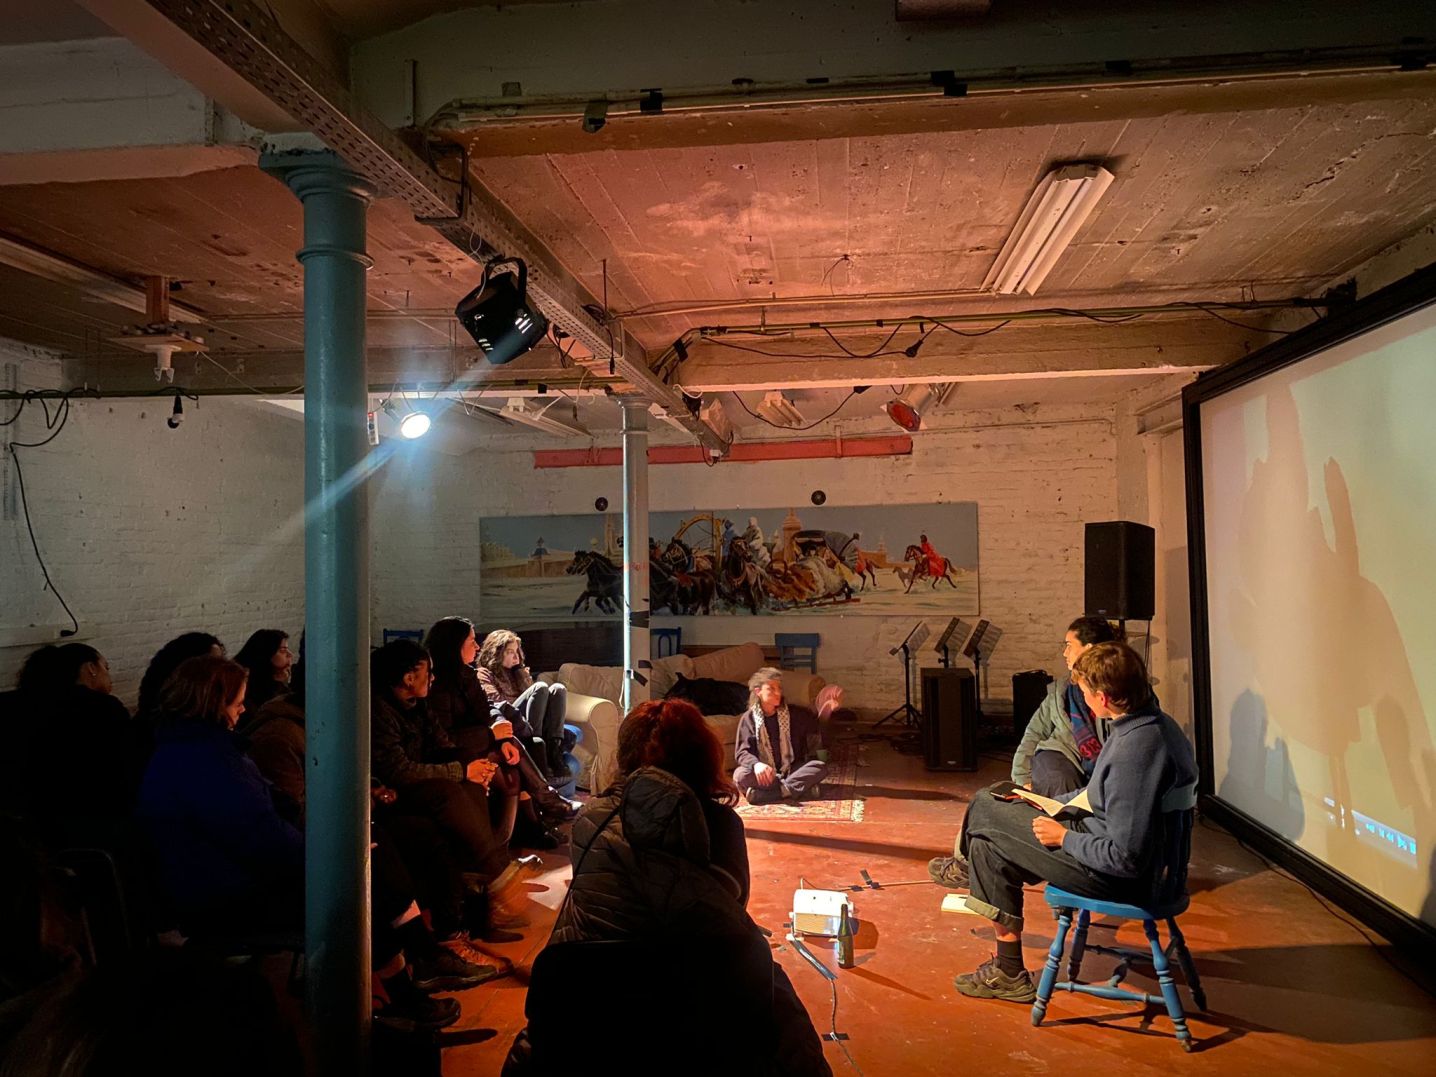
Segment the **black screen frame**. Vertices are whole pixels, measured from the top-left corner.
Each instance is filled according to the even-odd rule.
[[[1192,647],[1192,704],[1202,810],[1209,818],[1398,945],[1436,959],[1436,928],[1410,915],[1218,796],[1215,791],[1205,525],[1200,408],[1204,403],[1436,303],[1436,264],[1432,264],[1234,363],[1203,374],[1183,389],[1182,406],[1184,441]]]

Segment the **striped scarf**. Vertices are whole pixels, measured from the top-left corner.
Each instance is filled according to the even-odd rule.
[[[1094,724],[1096,720],[1087,706],[1079,686],[1074,681],[1068,683],[1064,700],[1066,715],[1071,725],[1078,754],[1081,759],[1084,772],[1090,775],[1095,765],[1095,761],[1101,750],[1102,746],[1098,738]]]
[[[758,745],[760,760],[775,769],[780,774],[786,774],[793,763],[793,753],[790,730],[790,713],[786,703],[781,704],[776,715],[778,720],[781,766],[776,764],[761,703],[755,703],[752,712],[756,722],[758,733]]]

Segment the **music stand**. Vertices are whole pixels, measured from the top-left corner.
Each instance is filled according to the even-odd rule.
[[[945,668],[951,667],[951,651],[956,650],[961,654],[963,645],[973,631],[973,626],[959,618],[953,617],[939,637],[934,645],[934,651],[941,656],[941,665]]]
[[[925,622],[919,621],[907,635],[900,644],[890,649],[890,655],[896,656],[900,654],[903,666],[904,686],[904,702],[882,718],[875,726],[880,726],[892,719],[901,716],[904,725],[921,725],[921,714],[911,702],[911,686],[910,665],[912,656],[931,633]]]
[[[976,682],[979,718],[985,689],[984,669],[988,663],[995,647],[1003,632],[984,618],[979,621],[972,634],[964,645],[962,653],[973,661]]]

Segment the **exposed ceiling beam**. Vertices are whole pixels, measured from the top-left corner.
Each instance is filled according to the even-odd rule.
[[[367,375],[371,392],[452,390],[512,396],[539,395],[539,386],[581,395],[604,395],[629,390],[627,383],[596,378],[586,369],[533,362],[502,367],[473,366],[476,349],[368,348]],[[304,381],[304,354],[300,351],[231,351],[175,357],[175,384],[205,395],[289,395],[302,388]],[[152,356],[109,355],[67,355],[62,358],[63,381],[66,387],[91,386],[108,395],[149,395],[166,391],[154,378]],[[462,375],[472,369],[473,376]]]
[[[5,118],[5,141],[0,147],[0,184],[70,183],[180,176],[256,162],[259,132],[223,109],[130,42],[116,37],[0,48],[0,112]]]
[[[604,326],[587,308],[601,311],[596,300],[556,258],[496,198],[480,188],[470,187],[463,199],[456,184],[445,180],[384,124],[358,105],[345,85],[314,59],[257,4],[244,0],[144,0],[147,5],[202,46],[225,67],[282,108],[373,182],[381,193],[404,200],[418,219],[430,225],[479,265],[499,253],[527,262],[529,294],[544,313],[586,350],[595,367],[607,366],[611,350],[615,369],[644,399],[679,410],[678,397],[650,371],[643,346],[625,331]],[[708,447],[722,452],[727,444],[707,424],[685,412],[680,420]]]
[[[0,263],[42,279],[75,287],[92,297],[125,309],[147,314],[146,285],[128,282],[0,234]],[[205,319],[201,313],[171,299],[169,306],[169,316],[172,321],[193,324],[203,323]]]
[[[1364,100],[1428,100],[1436,80],[1436,68],[1406,71],[1386,67],[1327,73],[1294,72],[1247,78],[1212,76],[1175,82],[1145,82],[1123,78],[1070,86],[971,86],[963,97],[954,100],[916,80],[908,91],[865,99],[857,92],[811,100],[811,87],[795,86],[787,94],[772,93],[767,101],[744,97],[699,96],[689,108],[668,107],[660,117],[642,111],[642,97],[609,105],[606,124],[599,131],[585,129],[581,120],[588,103],[585,99],[529,105],[501,100],[453,102],[430,119],[430,132],[462,144],[473,158],[800,141],[830,138],[867,138],[942,131],[973,131],[1095,122],[1117,122],[1169,115],[1256,112],[1269,109],[1348,104]]]
[[[1202,80],[1197,100],[1224,84],[1277,74],[1292,90],[1326,71],[1389,71],[1423,66],[1436,33],[1436,9],[1402,0],[1370,0],[1358,6],[1339,0],[1251,0],[1213,19],[1204,7],[1184,0],[1147,0],[1137,20],[1126,5],[999,5],[989,18],[914,26],[894,20],[890,3],[830,4],[815,18],[810,0],[712,0],[676,6],[666,0],[609,0],[605,4],[474,5],[358,43],[352,59],[355,82],[366,106],[397,127],[417,111],[419,127],[456,130],[469,122],[558,119],[570,140],[587,138],[590,152],[633,144],[659,145],[673,127],[689,128],[692,113],[709,113],[689,135],[722,142],[774,140],[765,114],[774,107],[788,110],[788,138],[858,136],[863,122],[883,123],[891,105],[919,95],[934,103],[926,119],[930,129],[935,111],[962,120],[988,92],[1001,98],[987,113],[1022,112],[1021,98],[1054,86],[1074,89],[1064,107],[1093,119],[1118,119],[1120,114],[1096,112],[1105,92],[1141,85],[1123,96],[1123,107],[1133,107],[1147,91],[1172,82]],[[634,27],[642,27],[642,48],[633,48]],[[520,152],[510,137],[499,153]]]
[[[1192,374],[1228,363],[1270,339],[1265,335],[1214,321],[1201,323],[1161,321],[1104,326],[1082,323],[1058,326],[1043,324],[1014,325],[985,337],[966,338],[940,332],[930,335],[914,357],[902,353],[919,339],[917,326],[884,346],[887,335],[841,333],[842,344],[860,357],[845,356],[831,338],[747,335],[696,340],[688,346],[688,357],[671,376],[674,383],[695,392],[839,388],[870,385]]]

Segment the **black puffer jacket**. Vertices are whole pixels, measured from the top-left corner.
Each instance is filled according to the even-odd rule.
[[[739,901],[740,889],[730,875],[712,865],[709,832],[698,797],[684,782],[659,768],[642,768],[604,796],[591,800],[573,826],[571,854],[575,870],[570,896],[555,925],[551,942],[630,938],[661,932],[705,931],[711,933],[737,934],[757,931]]]
[[[569,895],[555,925],[550,943],[672,939],[688,948],[696,939],[722,940],[712,954],[711,979],[720,986],[731,981],[735,992],[752,989],[748,978],[756,965],[765,983],[771,971],[771,1011],[766,1022],[777,1036],[774,1056],[766,1065],[754,1058],[748,1072],[757,1075],[781,1074],[785,1077],[832,1077],[815,1030],[783,969],[772,962],[768,944],[741,902],[747,884],[716,864],[703,804],[688,784],[662,769],[640,768],[603,796],[591,801],[574,824],[572,842],[574,876]],[[710,1072],[701,1065],[703,1046],[695,1041],[694,1054],[679,1068],[696,1073]],[[530,1005],[545,987],[535,979],[530,988]],[[530,1072],[512,1066],[504,1074]],[[750,1008],[735,1004],[733,1016]],[[746,864],[734,869],[746,876]]]

